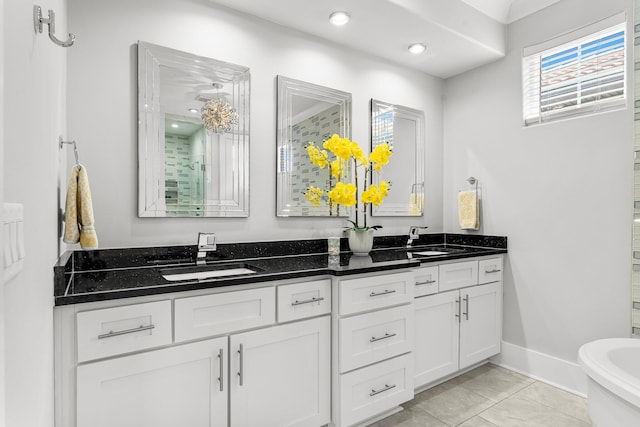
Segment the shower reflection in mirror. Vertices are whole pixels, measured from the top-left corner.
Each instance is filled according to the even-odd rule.
[[[277,82],[277,215],[286,217],[299,216],[332,217],[348,217],[349,211],[346,207],[333,206],[325,200],[317,206],[312,203],[304,196],[307,189],[313,187],[324,189],[330,187],[330,177],[329,168],[321,168],[310,161],[307,149],[309,142],[321,148],[324,142],[334,134],[350,138],[351,126],[351,94],[346,92],[278,75]]]
[[[225,216],[232,217],[248,217],[249,72],[248,68],[139,41],[138,45],[139,57],[138,69],[139,75],[139,217]]]

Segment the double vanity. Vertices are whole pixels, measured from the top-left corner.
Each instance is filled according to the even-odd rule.
[[[500,352],[502,307],[502,257],[506,251],[506,238],[448,234],[428,234],[413,242],[413,248],[406,248],[406,236],[378,236],[370,256],[352,256],[343,240],[341,255],[328,256],[326,240],[221,244],[206,254],[206,265],[196,267],[196,246],[65,252],[55,267],[55,314],[56,425],[84,427],[113,426],[274,426],[363,426],[400,409],[399,405],[413,398],[414,393],[482,362]]]

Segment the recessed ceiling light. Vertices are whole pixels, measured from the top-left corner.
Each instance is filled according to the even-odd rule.
[[[170,125],[172,126],[170,127],[174,128],[178,128],[179,127],[178,124],[174,124],[176,123]]]
[[[426,49],[426,45],[422,43],[415,43],[408,46],[409,53],[410,52],[414,54],[418,54],[424,52]]]
[[[198,113],[198,110],[194,108],[189,108],[188,111],[195,114],[196,113]]]
[[[332,24],[337,26],[341,26],[347,23],[350,19],[350,15],[346,12],[342,12],[338,11],[339,12],[334,12],[330,15],[329,20]]]

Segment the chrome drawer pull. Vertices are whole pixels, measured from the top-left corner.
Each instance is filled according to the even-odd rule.
[[[396,384],[390,385],[385,384],[385,387],[379,390],[372,389],[370,396],[374,396],[381,393],[385,392],[396,387]]]
[[[322,297],[317,297],[319,298],[314,297],[308,300],[299,301],[297,300],[291,303],[292,306],[295,306],[310,303],[323,301],[326,298]]]
[[[151,324],[147,326],[140,325],[142,326],[139,327],[125,330],[117,331],[108,331],[110,332],[104,334],[98,335],[98,339],[102,339],[109,338],[122,335],[148,330],[154,329],[155,325]]]
[[[434,280],[427,280],[423,282],[416,282],[415,284],[416,286],[423,285],[432,284],[437,282]]]
[[[243,348],[243,344],[241,344],[240,343],[238,352],[239,354],[239,371],[237,375],[239,376],[239,385],[243,387],[243,379],[244,375],[243,371],[244,357],[243,352],[244,354]]]
[[[464,296],[465,306],[465,310],[466,310],[463,314],[465,315],[465,319],[468,320],[469,320],[469,296],[468,294]]]
[[[372,297],[389,294],[394,293],[397,291],[395,290],[385,290],[385,291],[377,293],[373,292],[371,292],[369,296]]]
[[[461,317],[461,300],[459,296],[455,301],[457,307],[455,317],[457,317],[460,323]]]
[[[224,365],[223,356],[223,349],[221,348],[218,355],[219,361],[219,367],[220,375],[218,379],[220,384],[219,392],[225,391],[223,389]]]
[[[496,273],[502,271],[499,269],[495,269],[495,268],[492,270],[485,270],[485,274],[489,274]]]
[[[385,335],[381,337],[372,337],[370,340],[371,343],[378,341],[386,339],[393,337],[397,335],[396,333],[388,334],[390,333],[385,333]]]

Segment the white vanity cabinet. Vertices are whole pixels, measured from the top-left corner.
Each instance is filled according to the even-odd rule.
[[[483,259],[449,263],[438,266],[438,293],[416,298],[414,303],[415,317],[415,346],[414,350],[415,370],[415,385],[417,389],[482,361],[500,352],[502,328],[502,257],[494,257]],[[415,276],[419,276],[422,269],[418,269]]]
[[[217,289],[209,293],[198,291],[56,307],[56,427],[167,427],[171,426],[210,427],[248,427],[258,425],[268,427],[318,427],[330,423],[331,332],[331,279],[255,284],[246,289]]]
[[[372,418],[387,413],[413,397],[413,360],[414,322],[412,305],[414,294],[415,279],[412,271],[399,271],[387,273],[378,273],[333,280],[333,307],[340,307],[332,314],[333,370],[332,398],[333,426],[346,427],[358,425]]]
[[[230,391],[230,427],[251,427],[255,426],[276,427],[298,426],[303,427],[317,427],[330,423],[330,318],[326,316],[312,319],[234,335],[230,337],[231,360]]]
[[[155,350],[78,366],[77,371],[77,427],[155,427],[196,426],[227,427],[227,415],[227,337],[204,341]]]

